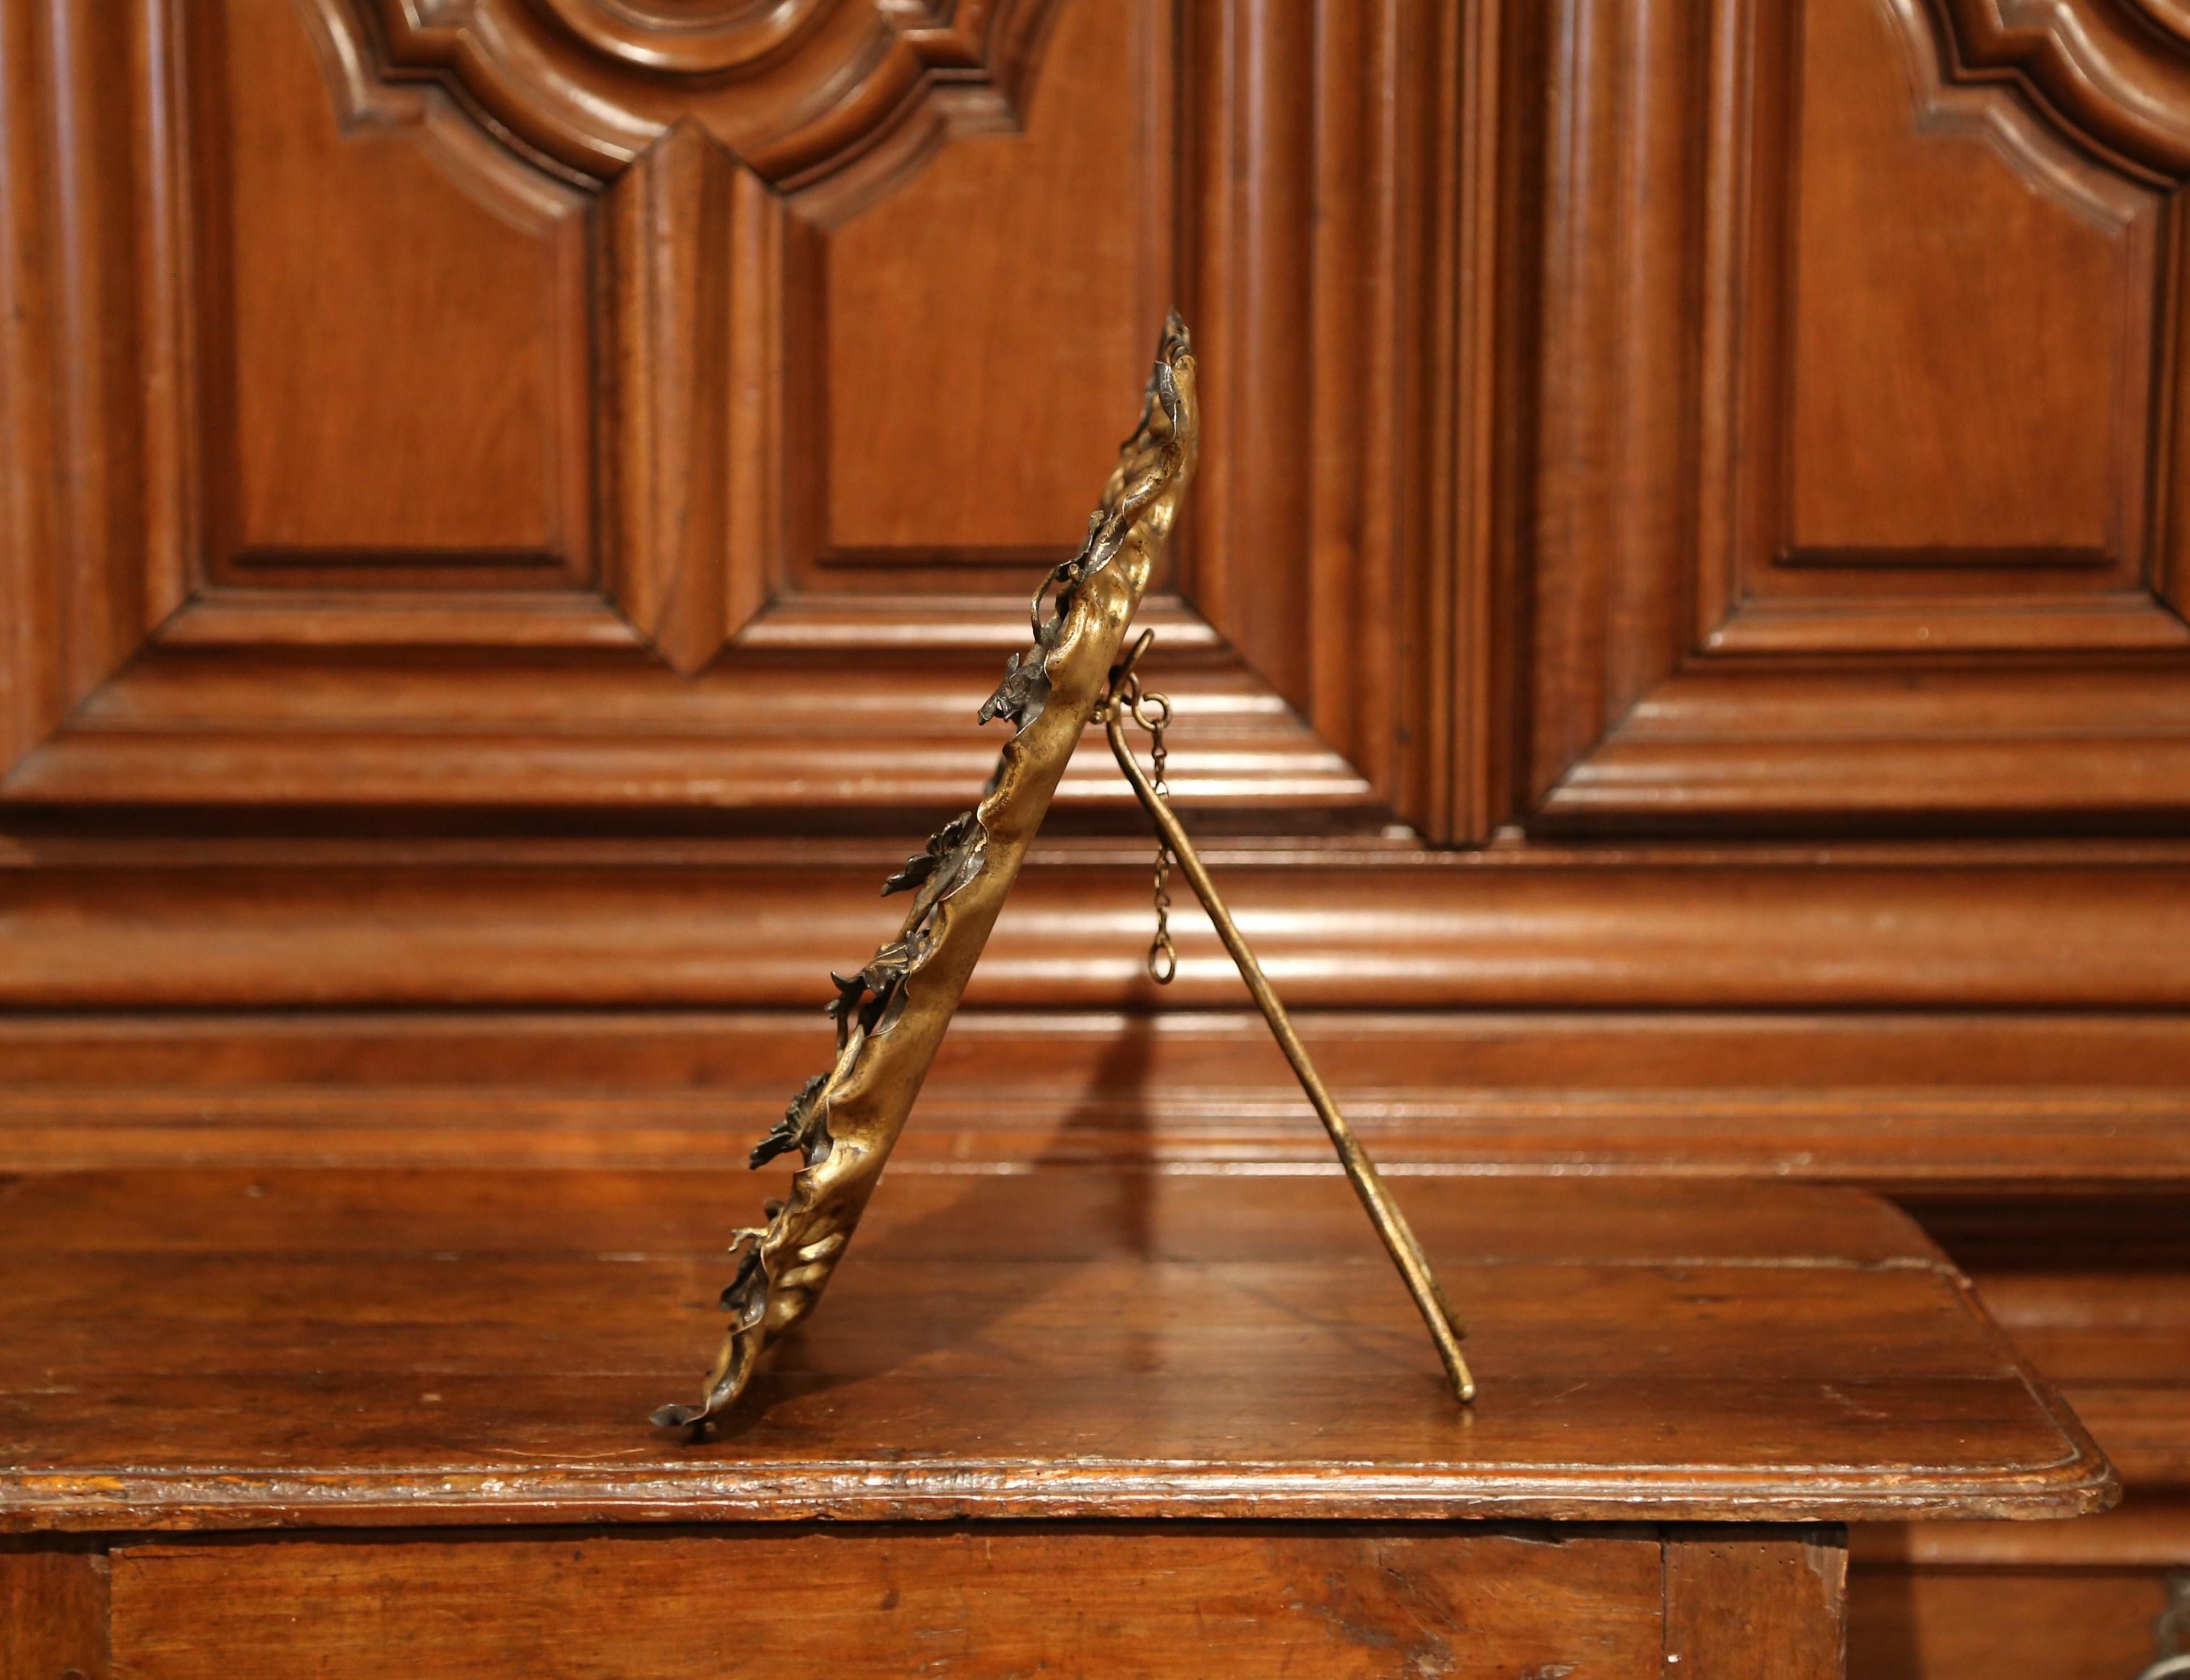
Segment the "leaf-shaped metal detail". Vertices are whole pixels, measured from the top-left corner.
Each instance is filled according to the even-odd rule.
[[[925,851],[909,858],[904,866],[886,881],[882,891],[884,897],[917,887],[924,890],[916,917],[963,885],[977,870],[987,840],[976,812],[968,811],[953,820],[928,840]]]
[[[1008,656],[1004,676],[996,691],[979,707],[976,719],[983,725],[1000,717],[1022,728],[1038,716],[1048,696],[1050,682],[1046,659],[1039,649],[1024,654],[1015,652]]]
[[[838,993],[826,1011],[837,1024],[840,1051],[854,1024],[870,1036],[887,1029],[902,1012],[904,982],[915,960],[916,946],[910,937],[885,945],[855,976],[847,977],[832,972],[831,977]]]
[[[809,1078],[786,1109],[782,1118],[749,1154],[749,1167],[756,1169],[792,1148],[801,1151],[805,1163],[809,1166],[827,1157],[830,1142],[826,1124],[826,1111],[819,1100],[828,1082],[827,1074],[818,1074]]]
[[[740,1232],[737,1274],[723,1301],[733,1319],[697,1406],[667,1406],[654,1415],[663,1425],[692,1425],[719,1415],[747,1385],[764,1344],[809,1311],[835,1268],[897,1138],[973,964],[1074,747],[1099,702],[1134,609],[1149,584],[1192,473],[1198,433],[1194,358],[1185,331],[1174,314],[1165,329],[1136,431],[1121,447],[1077,553],[1047,571],[1029,606],[1032,647],[1013,655],[981,720],[1003,717],[1015,725],[979,807],[949,823],[884,885],[884,893],[916,893],[899,934],[854,976],[832,975],[837,1055],[832,1072],[808,1083],[752,1155],[756,1164],[797,1149],[806,1157],[786,1198],[769,1204],[765,1232]]]
[[[755,1228],[740,1230],[732,1246],[733,1252],[742,1251],[734,1281],[723,1290],[719,1304],[731,1315],[734,1329],[746,1330],[758,1326],[764,1315],[767,1302],[767,1278],[762,1254],[762,1244],[767,1232]]]

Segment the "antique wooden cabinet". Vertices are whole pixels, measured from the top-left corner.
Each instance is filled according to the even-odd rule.
[[[2190,1494],[2190,637],[2184,614],[2184,182],[2190,179],[2190,9],[2176,0],[0,0],[0,1168],[728,1163],[814,1063],[826,967],[872,947],[882,869],[977,787],[993,752],[971,715],[1019,637],[1033,573],[1072,546],[1167,305],[1187,312],[1204,362],[1206,457],[1147,670],[1178,699],[1170,780],[1348,1112],[1423,1197],[1446,1176],[1574,1170],[1794,1177],[1886,1190],[1929,1225],[2125,1474],[2120,1513],[2029,1530],[1856,1530],[1853,1672],[1959,1680],[2016,1654],[2072,1680],[2130,1676],[2184,1635]],[[1206,925],[1183,916],[1178,982],[1146,981],[1149,846],[1106,759],[1086,752],[1006,917],[905,1143],[906,1158],[1317,1161],[1325,1147]]]

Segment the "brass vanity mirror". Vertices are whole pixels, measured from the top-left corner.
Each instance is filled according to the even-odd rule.
[[[1123,444],[1079,553],[1051,570],[1032,599],[1030,648],[1010,657],[1001,684],[978,716],[1013,727],[979,804],[945,826],[883,886],[914,895],[902,929],[853,976],[837,976],[835,1063],[809,1081],[751,1156],[753,1167],[793,1151],[802,1158],[787,1199],[768,1204],[766,1225],[738,1231],[731,1246],[737,1269],[722,1298],[730,1323],[700,1402],[662,1406],[654,1418],[663,1426],[694,1425],[723,1414],[744,1390],[767,1342],[810,1312],[848,1245],[1072,753],[1091,722],[1101,722],[1120,766],[1159,832],[1158,904],[1172,861],[1194,889],[1331,1138],[1346,1172],[1413,1297],[1461,1402],[1475,1389],[1459,1345],[1462,1332],[1402,1213],[1322,1083],[1285,1014],[1170,807],[1161,778],[1169,701],[1144,689],[1138,667],[1154,632],[1127,644],[1132,618],[1165,546],[1194,469],[1198,431],[1195,365],[1187,331],[1175,313],[1164,328],[1138,426]],[[1155,774],[1143,771],[1126,733],[1130,723],[1151,733]],[[1163,981],[1173,959],[1160,922],[1151,971]]]

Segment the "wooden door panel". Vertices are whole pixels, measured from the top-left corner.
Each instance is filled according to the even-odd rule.
[[[2134,588],[2141,582],[2151,417],[2153,301],[2160,294],[2164,195],[2069,143],[2023,102],[1943,79],[1930,15],[1913,0],[1892,5],[1807,4],[1769,47],[1779,64],[1760,68],[1760,99],[1777,78],[1793,93],[1767,151],[1760,144],[1750,296],[1756,300],[1759,418],[1779,447],[1758,450],[1756,495],[1768,499],[1743,591],[1818,602],[1863,593],[1966,592],[1936,568],[1996,568],[1983,592]],[[2034,580],[2029,572],[2074,567],[2091,571]]]
[[[1443,681],[1411,628],[1443,589],[1413,485],[1364,479],[1386,444],[1417,447],[1424,374],[1393,354],[1437,309],[1416,283],[1430,230],[1367,212],[1353,167],[1414,184],[1434,169],[1441,13],[1421,0],[1321,33],[1290,7],[992,3],[915,20],[867,0],[672,16],[583,1],[482,0],[428,21],[362,0],[137,0],[111,32],[77,30],[73,0],[16,0],[23,81],[8,107],[20,249],[14,440],[74,464],[75,483],[18,478],[14,556],[34,619],[13,656],[12,736],[0,799],[25,805],[699,806],[768,812],[869,810],[894,828],[963,800],[994,755],[970,720],[1023,628],[1033,579],[1076,545],[1166,307],[1188,304],[1217,376],[1196,527],[1150,614],[1201,749],[1172,780],[1183,796],[1296,828],[1377,824],[1398,810],[1435,829],[1434,733],[1409,727],[1417,694]],[[1319,472],[1353,506],[1319,529],[1303,487]],[[1065,798],[1122,806],[1123,790],[1091,766]],[[1347,239],[1319,235],[1309,193],[1319,179]],[[50,253],[25,224],[51,214]],[[108,89],[95,113],[68,90]]]
[[[326,585],[521,583],[535,588],[587,580],[592,519],[586,199],[524,167],[459,119],[444,99],[345,73],[332,42],[310,40],[292,0],[230,0],[184,9],[188,109],[177,108],[189,142],[195,368],[206,529],[201,581],[245,586],[277,582]]]
[[[1018,591],[1081,540],[1093,487],[1108,474],[1132,393],[1145,377],[1151,327],[1174,302],[1172,7],[1155,0],[1064,8],[1047,51],[1047,72],[1018,144],[953,146],[904,187],[829,235],[824,263],[819,403],[826,416],[825,526],[818,552],[794,562],[800,588],[826,594],[926,585],[955,595]]]
[[[1546,40],[1569,25],[1603,51],[1546,58],[1552,134],[1582,127],[1586,147],[1546,147],[1546,311],[1537,376],[1546,394],[1535,474],[1534,642],[1522,810],[1544,826],[1637,827],[2154,817],[2190,808],[2190,716],[2179,704],[2190,638],[2176,602],[2170,508],[2179,265],[2172,245],[2179,161],[2164,137],[2136,133],[2130,86],[2081,89],[2099,127],[2064,113],[2021,66],[2054,37],[2033,24],[1987,33],[1983,7],[1889,0],[1779,6],[1726,0],[1678,16],[1646,3],[1561,12]],[[2150,75],[2190,75],[2190,42],[2162,39],[2141,47]],[[2092,0],[2046,14],[2064,37],[2113,8]]]

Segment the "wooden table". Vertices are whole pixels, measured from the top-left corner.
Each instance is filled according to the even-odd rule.
[[[815,1320],[778,1349],[732,1424],[702,1443],[648,1427],[652,1406],[692,1392],[717,1335],[723,1241],[763,1186],[719,1174],[192,1171],[20,1177],[0,1191],[0,1677],[105,1677],[1138,1675],[1827,1677],[1841,1672],[1843,1530],[1851,1519],[2066,1516],[2107,1503],[2113,1476],[2079,1425],[2023,1368],[1947,1262],[1892,1208],[1847,1192],[1688,1182],[1403,1178],[1396,1186],[1466,1316],[1483,1397],[1464,1412],[1342,1179],[1058,1168],[1017,1172],[893,1174]]]

